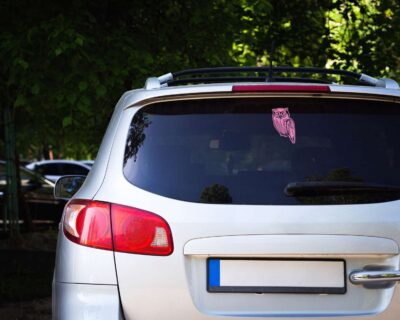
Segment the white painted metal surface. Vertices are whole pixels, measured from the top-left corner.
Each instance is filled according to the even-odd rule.
[[[257,317],[309,317],[313,318],[351,316],[356,320],[363,320],[367,314],[378,320],[396,320],[400,313],[400,295],[398,287],[374,290],[347,283],[347,293],[343,295],[237,294],[207,293],[207,257],[226,255],[233,256],[338,258],[346,260],[347,280],[351,271],[360,270],[369,265],[398,269],[399,265],[400,221],[400,201],[363,205],[319,206],[301,206],[221,205],[192,203],[170,199],[139,189],[128,182],[123,175],[122,168],[126,137],[134,113],[140,108],[142,100],[161,97],[173,100],[174,96],[207,95],[216,93],[231,94],[232,84],[204,85],[130,91],[125,94],[118,104],[92,170],[76,197],[116,203],[148,210],[162,216],[171,226],[175,250],[171,256],[159,257],[109,252],[79,246],[70,242],[61,234],[57,258],[55,299],[57,315],[65,314],[65,319],[78,319],[83,314],[98,315],[99,319],[114,319],[120,316],[117,306],[121,303],[126,319],[218,319],[222,316],[228,320],[237,318],[250,319]],[[400,97],[400,90],[366,87],[330,85],[332,93],[356,93],[370,95],[375,98],[381,96]],[[100,285],[74,285],[73,283],[91,283]],[[117,282],[121,300],[118,298]]]
[[[59,233],[56,257],[55,279],[57,282],[70,283],[103,284],[116,285],[117,281],[116,277],[113,252],[104,250],[77,245],[66,238],[63,232]]]
[[[206,315],[233,317],[242,316],[277,316],[281,317],[354,316],[377,315],[388,307],[393,296],[394,288],[382,290],[367,290],[361,287],[349,285],[346,295],[308,295],[296,296],[281,294],[264,294],[260,295],[207,293],[206,282],[206,256],[214,256],[224,250],[231,253],[238,250],[235,242],[204,253],[205,257],[183,256],[185,244],[192,240],[203,238],[237,236],[261,236],[258,243],[252,242],[255,248],[266,247],[263,236],[306,235],[316,236],[302,252],[312,252],[315,248],[319,248],[314,257],[323,257],[329,249],[332,257],[340,259],[347,253],[357,253],[352,257],[346,257],[348,272],[362,268],[367,265],[383,265],[394,268],[399,264],[397,252],[400,235],[399,201],[365,205],[341,205],[339,211],[337,206],[303,206],[219,205],[192,203],[170,199],[139,189],[128,182],[123,175],[121,166],[108,166],[103,184],[96,196],[96,200],[113,202],[148,210],[162,216],[170,224],[174,242],[174,253],[168,257],[153,257],[116,253],[115,257],[123,308],[127,313],[140,319],[157,319],[159,310],[167,313],[171,319],[183,319],[181,315],[185,313],[185,318],[198,319],[209,319]],[[115,141],[124,141],[133,115],[139,107],[125,109],[115,136]],[[330,245],[325,237],[318,238],[318,235],[333,236],[359,236],[367,238],[364,249],[361,243],[341,240]],[[110,163],[122,163],[125,145],[116,142],[111,150]],[[296,242],[286,241],[282,248],[293,252],[300,247]],[[151,310],[153,300],[157,301],[157,313]],[[139,267],[147,273],[136,273],[131,271]],[[380,240],[376,243],[368,237],[382,238],[383,248]],[[344,251],[343,253],[336,251],[338,242]],[[253,246],[248,244],[247,248],[251,255]],[[141,301],[140,306],[134,305],[132,301]],[[143,299],[143,295],[152,297],[152,300]],[[245,244],[241,248],[241,255],[245,252]],[[279,242],[276,243],[276,254],[279,249]],[[180,300],[179,304],[172,303],[175,299]],[[378,253],[379,249],[386,254]],[[360,252],[352,251],[359,248]]]
[[[75,320],[79,319],[90,320],[98,320],[123,319],[122,311],[120,307],[117,286],[77,284],[59,283],[53,283],[53,293],[52,297],[53,301],[53,311],[52,318],[55,320]]]
[[[284,257],[289,256],[297,257],[306,255],[311,256],[320,255],[318,256],[333,255],[350,256],[354,255],[363,256],[374,255],[372,256],[382,255],[393,256],[399,253],[398,245],[392,240],[384,238],[367,236],[335,235],[318,234],[320,235],[265,235],[227,236],[195,239],[186,243],[184,247],[184,255],[191,255],[237,256],[243,255],[252,256],[262,255],[271,257],[276,256],[280,256]],[[321,242],[325,244],[322,247]]]

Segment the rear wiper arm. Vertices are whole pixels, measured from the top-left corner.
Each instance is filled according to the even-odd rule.
[[[360,182],[332,181],[307,181],[305,182],[292,182],[287,185],[284,190],[285,195],[290,197],[297,196],[309,196],[332,195],[340,194],[369,193],[400,193],[400,187],[398,186],[383,185],[377,184],[372,184]]]

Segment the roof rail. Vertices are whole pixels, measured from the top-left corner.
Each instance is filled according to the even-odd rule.
[[[208,83],[237,82],[266,82],[287,81],[291,82],[295,81],[310,82],[331,83],[333,82],[321,79],[305,78],[279,77],[274,77],[274,74],[279,73],[323,74],[324,75],[338,75],[353,79],[361,84],[390,89],[399,89],[397,82],[391,79],[384,78],[380,79],[369,76],[365,74],[342,70],[310,67],[292,67],[288,66],[266,67],[260,67],[247,66],[243,67],[222,67],[210,68],[190,69],[166,74],[159,77],[147,78],[145,86],[145,90],[157,89],[162,87],[183,84]],[[242,75],[250,72],[252,76]],[[227,74],[235,74],[228,77]],[[236,74],[242,74],[240,77]]]

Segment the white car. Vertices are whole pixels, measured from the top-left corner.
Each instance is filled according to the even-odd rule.
[[[400,318],[399,262],[400,223],[400,91],[396,81],[338,70],[280,67],[269,68],[245,67],[188,70],[148,79],[143,89],[126,92],[118,102],[93,167],[81,188],[82,177],[65,177],[57,181],[55,195],[62,198],[71,198],[64,211],[59,237],[53,288],[53,319],[148,319],[193,320],[290,318],[313,319],[331,317],[338,318],[390,320]],[[293,74],[340,75],[354,84],[338,84],[317,78],[289,78]],[[277,77],[282,71],[287,77]]]
[[[91,167],[93,166],[94,162],[94,160],[80,160],[80,162]]]
[[[69,175],[86,175],[90,172],[91,166],[85,164],[78,161],[68,160],[42,160],[44,161],[33,162],[27,165],[26,164],[26,168],[40,173],[48,179],[52,181],[55,181],[62,176]]]

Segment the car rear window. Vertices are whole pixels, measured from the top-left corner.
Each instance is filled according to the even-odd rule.
[[[293,98],[276,98],[245,98],[190,100],[158,103],[142,107],[132,119],[127,139],[123,167],[124,176],[135,186],[159,195],[188,202],[231,204],[305,205],[324,204],[353,204],[392,201],[400,198],[400,105],[391,102],[355,99]]]

